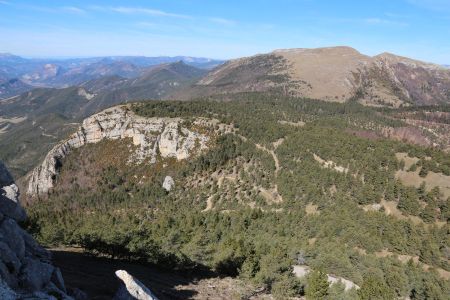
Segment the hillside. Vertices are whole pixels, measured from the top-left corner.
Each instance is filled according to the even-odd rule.
[[[83,108],[86,116],[109,106],[129,101],[147,99],[162,99],[174,92],[193,83],[204,75],[206,71],[188,65],[181,61],[173,63],[164,64],[149,68],[138,77],[124,81],[119,85],[115,85],[111,88],[105,89],[103,93],[99,93],[90,103]]]
[[[230,61],[215,69],[199,81],[190,89],[184,90],[176,94],[173,98],[202,96],[228,93],[258,91],[275,91],[285,94],[337,102],[356,100],[367,105],[399,107],[400,106],[450,103],[450,71],[444,67],[414,60],[386,53],[371,57],[364,55],[349,47],[334,47],[332,48],[304,49],[294,49],[278,50],[268,54],[264,54]]]
[[[34,89],[15,97],[12,97],[3,101],[0,106],[0,113],[4,116],[41,116],[50,113],[58,113],[68,116],[72,115],[75,116],[79,112],[81,107],[87,103],[91,98],[89,93],[85,89],[76,87],[71,87],[63,89],[41,88]]]
[[[80,86],[93,93],[97,94],[103,92],[110,92],[117,89],[118,88],[120,88],[127,79],[123,77],[115,75],[111,76],[105,76],[100,78],[87,81],[80,84]]]
[[[27,200],[27,211],[30,216],[29,228],[40,241],[47,245],[80,246],[90,252],[115,258],[126,258],[177,270],[208,269],[224,276],[235,276],[278,298],[302,296],[312,277],[296,278],[294,270],[321,270],[333,278],[344,278],[356,288],[346,290],[338,285],[330,285],[330,299],[358,299],[358,294],[371,292],[374,284],[382,287],[386,299],[409,297],[413,299],[446,299],[450,289],[448,280],[450,275],[448,238],[450,162],[446,153],[436,148],[406,143],[391,133],[411,127],[402,119],[414,115],[406,109],[386,111],[353,103],[334,103],[253,93],[235,94],[232,102],[219,97],[189,101],[152,101],[115,107],[89,117],[71,137],[57,144],[30,177]]]
[[[109,75],[109,72],[103,77],[96,79],[86,81],[79,85],[60,89],[50,88],[37,88],[33,90],[15,97],[11,97],[7,100],[3,101],[0,106],[0,113],[5,116],[42,115],[48,113],[59,113],[67,117],[85,117],[95,112],[115,104],[131,100],[146,99],[160,99],[174,90],[187,85],[193,81],[201,77],[206,71],[188,65],[180,61],[173,63],[160,65],[147,69],[138,77],[129,79],[116,75]]]
[[[161,65],[147,69],[140,77],[129,79],[118,76],[107,76],[85,82],[80,85],[60,89],[50,88],[37,88],[17,96],[6,99],[0,102],[0,154],[15,175],[19,177],[30,171],[37,161],[41,160],[56,142],[64,138],[86,117],[103,109],[120,103],[142,99],[160,99],[173,91],[188,85],[202,76],[206,71],[188,65],[182,62]]]
[[[3,81],[0,80],[0,100],[4,99],[23,93],[32,89],[33,89],[33,87],[29,85],[18,79],[10,79],[8,80],[6,79]]]

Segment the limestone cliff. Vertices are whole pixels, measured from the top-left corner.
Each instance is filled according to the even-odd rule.
[[[73,299],[67,293],[60,270],[51,264],[50,253],[39,245],[28,233],[19,226],[17,222],[24,220],[26,216],[24,211],[18,202],[19,192],[11,176],[4,166],[0,161],[0,299],[57,299]]]
[[[73,149],[91,143],[96,143],[104,139],[116,139],[131,138],[137,149],[130,157],[130,163],[141,162],[155,163],[158,157],[182,160],[188,158],[195,152],[201,151],[207,147],[208,136],[193,131],[185,127],[181,118],[145,118],[136,115],[125,106],[116,106],[103,111],[84,120],[79,129],[66,140],[54,147],[46,156],[42,164],[34,169],[30,176],[27,194],[33,196],[46,193],[52,188],[62,160]]]

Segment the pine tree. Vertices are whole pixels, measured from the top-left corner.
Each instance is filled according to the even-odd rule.
[[[419,187],[418,189],[417,187],[417,191],[419,195],[419,199],[423,201],[426,197],[426,184],[424,180]]]
[[[427,223],[432,223],[435,219],[436,213],[436,209],[435,205],[432,204],[428,204],[424,209],[420,215],[421,218]]]
[[[327,279],[327,275],[321,271],[317,271],[313,271],[308,275],[306,293],[306,299],[311,300],[319,300],[327,298],[329,286]]]
[[[426,177],[428,174],[429,170],[427,165],[422,165],[421,170],[420,168],[419,176],[422,177]]]
[[[450,220],[450,197],[445,201],[443,201],[440,207],[441,220],[445,221]]]
[[[405,212],[412,215],[417,215],[420,211],[420,203],[418,202],[418,198],[415,191],[412,189],[408,188],[402,195],[398,203],[398,208],[403,212]]]
[[[372,275],[370,275],[365,278],[361,287],[358,291],[358,294],[361,300],[386,300],[395,299],[394,292],[390,289],[382,278]]]

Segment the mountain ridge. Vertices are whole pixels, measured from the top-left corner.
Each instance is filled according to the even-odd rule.
[[[186,56],[160,56],[156,57],[136,56],[114,56],[60,59],[50,58],[25,58],[11,54],[2,54],[0,57],[0,80],[19,79],[32,86],[47,87],[56,87],[58,88],[81,84],[82,82],[102,77],[108,75],[117,75],[130,78],[138,76],[148,68],[154,66],[161,64],[183,61],[187,64],[198,68],[207,70],[216,66],[224,62],[223,60],[218,60],[209,58]]]
[[[450,74],[449,70],[441,66],[387,53],[382,53],[373,57],[365,55],[350,47],[340,46],[341,47],[281,49],[265,54],[258,54],[253,56],[231,60],[213,70],[193,86],[191,90],[187,89],[176,94],[173,98],[180,97],[188,98],[198,96],[205,96],[214,94],[250,91],[270,91],[276,90],[281,93],[321,100],[343,102],[354,98],[366,105],[385,106],[423,105],[445,103],[450,102]],[[241,79],[233,82],[237,78]]]

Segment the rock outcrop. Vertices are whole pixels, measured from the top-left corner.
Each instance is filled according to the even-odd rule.
[[[168,192],[171,191],[175,184],[175,183],[172,177],[170,176],[166,176],[163,183],[162,187]]]
[[[115,295],[114,300],[158,300],[158,298],[146,287],[138,280],[136,279],[127,272],[123,270],[119,270],[115,272],[116,275],[123,283]]]
[[[182,160],[189,157],[194,153],[206,149],[206,145],[209,139],[206,135],[195,132],[183,126],[183,120],[179,118],[145,118],[136,115],[125,106],[116,106],[103,111],[84,120],[77,132],[72,135],[65,141],[54,147],[47,155],[41,165],[34,169],[29,180],[27,195],[34,196],[47,193],[52,188],[62,160],[73,149],[91,143],[96,143],[105,139],[116,139],[131,138],[137,149],[130,157],[130,162],[143,163],[141,162],[155,163],[158,157]]]
[[[14,219],[18,221],[23,221],[25,218],[25,212],[18,202],[18,197],[19,193],[18,188],[14,181],[12,177],[2,162],[0,162],[0,212],[4,215],[10,218]]]
[[[17,222],[25,220],[26,216],[24,211],[18,201],[19,191],[10,174],[5,167],[0,161],[0,279],[0,299],[57,299],[73,299],[67,295],[63,279],[60,270],[52,265],[50,252],[41,247],[28,233],[19,226]]]
[[[353,282],[344,278],[335,276],[333,275],[327,274],[327,280],[330,285],[334,284],[339,283],[343,284],[344,286],[345,291],[348,291],[352,289],[356,289],[357,290],[361,288]],[[293,272],[297,278],[302,278],[309,274],[311,270],[308,266],[304,265],[296,265],[294,266],[293,267]]]

